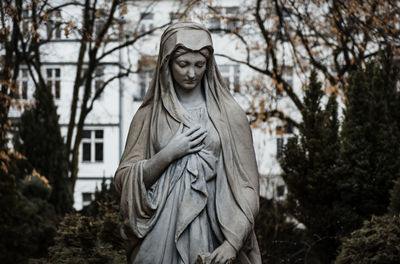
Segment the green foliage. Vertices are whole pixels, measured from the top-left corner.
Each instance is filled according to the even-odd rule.
[[[89,216],[95,216],[99,215],[101,207],[102,204],[107,203],[111,203],[119,200],[119,195],[116,193],[113,178],[108,186],[106,182],[106,178],[103,178],[101,185],[101,189],[100,190],[96,189],[94,196],[95,196],[94,200],[88,205],[84,207],[81,211],[82,215]]]
[[[323,93],[314,73],[311,75],[310,82],[305,91],[302,114],[303,120],[299,128],[299,136],[289,139],[281,161],[283,176],[288,188],[288,199],[289,211],[297,219],[306,226],[308,238],[315,236],[313,249],[322,263],[330,263],[335,257],[340,238],[361,227],[362,222],[374,215],[383,215],[388,209],[390,197],[389,192],[394,182],[400,175],[400,128],[398,108],[400,104],[399,93],[396,87],[399,72],[393,65],[393,60],[388,52],[381,56],[381,61],[368,63],[364,68],[360,67],[350,74],[344,91],[346,96],[343,125],[339,136],[338,132],[337,105],[332,95],[323,110],[321,101]],[[399,202],[398,188],[392,189],[391,210],[396,213]],[[370,263],[368,262],[353,262],[357,263]]]
[[[96,217],[90,216],[83,216],[80,214],[67,214],[61,223],[55,239],[55,245],[49,248],[49,263],[78,264],[104,263],[105,264],[118,264],[126,262],[125,252],[123,249],[119,232],[120,223],[118,206],[114,203],[103,203],[99,204],[99,213]],[[41,262],[47,262],[43,258]]]
[[[48,87],[44,86],[38,88],[35,93],[36,103],[22,114],[20,123],[15,140],[15,148],[25,156],[32,167],[36,169],[40,174],[45,176],[49,180],[52,190],[49,201],[54,205],[57,213],[62,215],[71,210],[73,202],[73,196],[71,184],[68,180],[68,166],[65,145],[61,136],[60,129],[58,122],[58,117],[52,95]]]
[[[389,215],[378,217],[374,217],[369,221],[365,221],[363,227],[351,233],[351,237],[343,239],[343,243],[341,247],[340,252],[335,263],[338,264],[373,264],[380,263],[391,264],[400,263],[400,219],[399,215],[394,216]]]
[[[47,179],[37,174],[31,174],[33,175],[28,175],[21,183],[21,188],[20,188],[23,195],[28,198],[38,198],[42,200],[46,201],[49,199],[51,192],[51,187],[48,183]]]
[[[283,170],[282,176],[288,188],[288,203],[289,213],[306,226],[308,235],[318,241],[314,247],[314,252],[319,252],[324,256],[322,262],[326,263],[334,257],[336,246],[335,236],[338,227],[335,219],[340,210],[334,203],[337,198],[335,168],[339,153],[337,106],[335,95],[331,95],[324,109],[322,109],[322,98],[324,93],[321,89],[321,85],[317,80],[316,72],[312,72],[308,86],[305,91],[305,95],[303,100],[304,108],[302,112],[303,121],[299,126],[299,136],[288,139],[284,152],[284,156],[281,160],[281,166]]]
[[[339,220],[345,234],[361,226],[362,221],[370,218],[372,214],[383,215],[387,210],[390,198],[389,193],[395,179],[400,177],[400,143],[399,124],[396,116],[398,111],[396,105],[398,72],[393,66],[393,59],[385,54],[381,62],[370,62],[364,69],[360,68],[350,75],[346,89],[345,114],[341,135],[341,157],[338,166],[338,172],[340,176],[338,183],[338,191],[341,199],[340,203],[348,207],[348,213],[342,216]]]
[[[27,238],[25,236],[26,230],[30,228],[27,225],[21,224],[16,225],[16,222],[20,223],[24,223],[25,218],[23,218],[24,214],[20,214],[23,206],[20,195],[17,190],[16,185],[15,176],[9,173],[7,168],[6,172],[3,168],[0,171],[1,175],[0,188],[0,235],[0,262],[5,263],[11,263],[11,261],[20,261],[24,258],[16,253],[24,249],[23,245],[27,242]],[[9,156],[8,158],[3,160],[9,160]]]
[[[47,249],[53,242],[53,238],[56,233],[56,225],[58,221],[53,207],[45,200],[38,198],[48,195],[49,191],[49,187],[45,182],[41,183],[37,175],[33,176],[35,184],[31,185],[27,182],[29,193],[34,194],[28,198],[21,194],[15,180],[23,176],[14,174],[22,170],[13,171],[17,164],[22,164],[17,154],[11,154],[9,162],[9,170],[1,175],[0,188],[0,210],[0,263],[27,263],[28,257],[41,257],[47,255]],[[35,190],[34,186],[39,186],[40,191]]]
[[[305,234],[304,230],[297,228],[295,223],[288,220],[289,216],[285,207],[282,203],[272,200],[261,199],[260,204],[260,212],[256,219],[256,224],[255,229],[262,257],[263,263],[274,264],[304,263],[304,258],[307,250]]]

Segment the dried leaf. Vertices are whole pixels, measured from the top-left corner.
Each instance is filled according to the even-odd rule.
[[[127,14],[127,6],[125,5],[123,5],[121,10],[120,15],[122,16],[126,14]]]

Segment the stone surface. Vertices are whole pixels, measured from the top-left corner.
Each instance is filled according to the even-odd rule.
[[[121,234],[125,242],[130,263],[191,263],[209,263],[213,260],[217,263],[259,264],[261,260],[256,238],[254,232],[254,220],[259,208],[259,181],[250,128],[245,114],[233,98],[220,75],[213,54],[213,47],[210,33],[201,25],[190,22],[181,22],[169,26],[162,36],[157,66],[154,76],[142,105],[133,118],[123,156],[115,175],[115,186],[121,197],[121,214],[124,220]]]

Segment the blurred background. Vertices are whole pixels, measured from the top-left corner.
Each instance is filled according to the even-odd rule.
[[[167,0],[163,1],[103,0],[0,0],[0,109],[0,263],[125,263],[126,259],[119,233],[119,202],[113,186],[113,175],[118,165],[132,118],[139,107],[151,81],[156,64],[161,34],[169,24],[180,21],[196,21],[206,26],[212,34],[215,55],[220,72],[232,94],[247,113],[252,130],[260,177],[261,208],[255,226],[264,263],[400,263],[400,87],[399,82],[400,56],[400,2],[388,0],[344,1],[322,0]]]

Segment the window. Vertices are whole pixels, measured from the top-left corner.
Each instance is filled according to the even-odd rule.
[[[154,14],[150,12],[145,12],[147,13],[141,13],[141,16],[142,20],[153,20],[154,16]]]
[[[101,89],[103,88],[104,82],[103,78],[104,74],[104,67],[97,67],[95,71],[94,83],[95,93],[96,93]]]
[[[15,99],[27,99],[28,79],[28,70],[26,69],[21,69],[19,73],[17,82],[15,84],[15,88],[12,92],[11,96]]]
[[[22,12],[22,18],[30,18],[30,10],[28,9],[23,9]]]
[[[93,86],[92,84],[91,89],[89,93],[89,97],[94,96],[97,91],[103,87],[104,83],[104,71],[105,67],[104,66],[100,66],[96,68],[94,72],[94,76],[92,80],[94,83],[92,82]],[[88,67],[86,65],[82,67],[81,72],[81,77],[83,78],[87,72],[88,71]],[[87,80],[87,78],[86,76],[83,82],[82,81],[82,85],[84,88]],[[101,94],[99,98],[100,100],[101,96]],[[91,91],[94,90],[94,93]]]
[[[239,19],[237,18],[229,18],[227,22],[227,29],[231,31],[237,29],[239,23]]]
[[[104,19],[100,19],[100,18],[95,20],[95,25],[94,30],[96,37],[100,34],[104,27],[106,22]]]
[[[86,206],[90,204],[93,200],[93,198],[94,194],[89,192],[83,192],[82,195],[82,202],[83,206]]]
[[[289,86],[293,86],[293,67],[289,66],[283,66],[281,74],[283,79]],[[276,86],[276,96],[282,96],[284,93],[283,86],[282,82],[279,86]]]
[[[276,126],[276,134],[278,135],[282,135],[284,132],[284,128],[281,126]]]
[[[276,134],[278,135],[282,135],[284,133],[289,134],[293,133],[293,123],[289,122],[286,122],[284,126],[277,126],[276,129]]]
[[[285,133],[293,133],[293,127],[294,129],[293,123],[289,122],[288,121],[285,125]]]
[[[277,139],[277,158],[280,159],[283,155],[283,138],[279,137]]]
[[[110,11],[106,8],[99,8],[94,11],[96,17],[94,21],[93,34],[94,32],[94,38],[97,38],[103,30],[106,30],[104,34],[105,39],[112,40],[116,40],[120,37],[122,37],[122,32],[120,32],[121,28],[121,24],[118,24],[122,22],[123,21],[118,21],[116,20],[111,22],[111,24],[107,26],[107,29],[105,29],[109,12]]]
[[[224,80],[226,85],[227,85],[231,92],[240,92],[240,83],[239,76],[240,74],[239,65],[220,65],[219,69]]]
[[[285,187],[284,185],[280,185],[276,187],[276,188],[277,197],[281,197],[284,196],[285,192]]]
[[[22,99],[27,99],[28,83],[28,69],[21,69],[20,74],[20,82],[19,80],[20,91]]]
[[[231,31],[237,28],[238,28],[240,20],[238,17],[239,9],[239,7],[235,6],[233,7],[227,7],[223,8],[220,10],[215,10],[214,9],[215,13],[209,20],[210,21],[209,26],[209,30],[212,31],[217,31],[223,28],[224,28]]]
[[[293,67],[289,66],[284,66],[282,70],[282,78],[291,86],[293,86]]]
[[[61,72],[60,68],[47,68],[46,71],[47,85],[51,90],[56,99],[59,99],[61,94],[60,79]]]
[[[82,147],[82,161],[85,162],[103,162],[104,158],[103,156],[104,142],[104,134],[103,130],[83,130]]]
[[[31,20],[30,11],[29,9],[23,9],[22,12],[22,33],[25,38],[29,38],[28,37],[30,33],[31,24],[32,24],[30,20]]]
[[[215,30],[221,29],[221,25],[220,18],[218,17],[212,17],[211,19],[210,17],[210,22],[209,29],[210,31]]]
[[[138,87],[139,89],[133,97],[133,101],[138,101],[142,100],[150,84],[153,77],[154,71],[156,67],[157,60],[157,56],[142,56],[139,61],[139,70],[138,79],[139,77]]]
[[[227,22],[226,28],[229,30],[233,30],[237,28],[239,23],[238,15],[239,11],[239,7],[228,7],[224,9],[227,17]]]
[[[235,6],[233,7],[226,7],[225,9],[225,13],[228,15],[234,16],[238,15],[239,11],[239,7]]]
[[[152,30],[154,26],[153,27],[153,22],[154,14],[149,12],[145,13],[141,13],[141,20],[142,18],[141,25],[139,31],[139,33],[143,33]]]
[[[50,18],[47,22],[47,34],[49,38],[53,37],[55,39],[60,39],[61,37],[61,23],[62,19],[61,17],[61,13],[58,9],[57,11],[55,11],[50,14]]]
[[[146,93],[148,86],[149,86],[153,76],[154,72],[155,71],[144,71],[139,73],[139,93],[134,96],[134,101],[143,100],[144,97]]]

